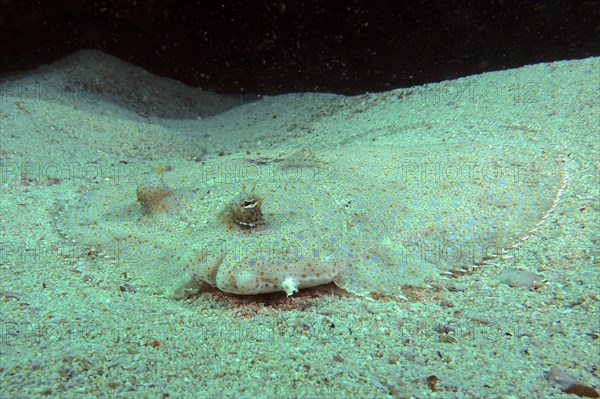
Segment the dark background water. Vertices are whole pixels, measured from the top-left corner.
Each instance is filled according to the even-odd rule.
[[[254,92],[270,94],[301,91],[318,91],[354,94],[370,91],[380,91],[438,81],[484,72],[549,61],[588,57],[600,54],[600,5],[596,0],[533,1],[362,1],[317,0],[295,1],[176,1],[172,0],[104,1],[24,1],[0,0],[0,74],[26,70],[55,60],[80,49],[98,49],[160,75],[174,78],[189,85],[226,93]]]

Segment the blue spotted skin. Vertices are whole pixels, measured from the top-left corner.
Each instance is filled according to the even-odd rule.
[[[394,295],[406,285],[419,286],[436,282],[445,271],[466,269],[482,261],[505,253],[522,238],[527,237],[552,207],[559,191],[564,182],[563,164],[559,153],[545,154],[543,158],[516,146],[500,146],[474,151],[471,146],[449,148],[442,146],[415,147],[411,148],[371,147],[346,156],[348,176],[358,177],[362,185],[344,191],[348,199],[347,237],[349,265],[340,275],[337,282],[343,287],[362,296],[371,293]]]
[[[334,281],[343,288],[358,295],[381,294],[400,297],[403,285],[423,286],[437,282],[442,274],[451,269],[462,269],[507,250],[531,233],[552,207],[564,182],[564,164],[559,151],[526,141],[513,140],[510,145],[461,143],[440,145],[417,143],[385,143],[316,153],[322,164],[295,170],[286,170],[277,163],[261,166],[264,170],[254,175],[235,175],[207,176],[197,163],[171,163],[174,169],[163,177],[177,199],[177,209],[169,214],[144,215],[135,198],[136,185],[129,182],[109,182],[88,193],[58,216],[58,226],[66,235],[84,247],[95,246],[114,261],[126,267],[130,275],[136,275],[148,282],[168,283],[187,270],[195,278],[230,293],[249,294],[282,291],[292,294],[298,289]],[[265,225],[250,229],[232,229],[219,221],[218,214],[253,182],[262,201]],[[235,165],[247,165],[245,160],[232,158],[220,161]]]
[[[250,294],[285,291],[289,294],[300,288],[315,286],[331,282],[339,275],[345,260],[341,255],[339,245],[346,230],[344,213],[323,186],[312,186],[313,183],[287,181],[265,185],[258,189],[261,198],[265,198],[262,208],[264,214],[265,224],[255,228],[239,228],[222,223],[217,219],[209,223],[208,227],[213,232],[194,255],[189,265],[196,278],[229,293]],[[288,291],[283,287],[285,280],[294,285]]]

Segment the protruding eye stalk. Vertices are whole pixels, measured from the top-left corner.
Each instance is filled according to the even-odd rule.
[[[229,209],[231,221],[240,227],[246,229],[255,228],[265,223],[264,222],[263,214],[261,208],[262,201],[253,196],[245,198],[238,202],[231,204]]]

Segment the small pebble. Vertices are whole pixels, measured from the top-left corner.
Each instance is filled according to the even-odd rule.
[[[574,394],[580,397],[593,398],[598,398],[600,395],[595,389],[580,382],[566,373],[565,371],[557,367],[553,367],[548,374],[549,381],[552,385],[557,386],[565,393]]]
[[[539,279],[539,276],[535,273],[529,271],[516,269],[507,268],[501,271],[497,276],[498,280],[503,283],[511,287],[526,287],[528,288],[534,285],[535,281]]]

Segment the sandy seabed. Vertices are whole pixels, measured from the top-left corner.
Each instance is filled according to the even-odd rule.
[[[62,398],[113,397],[142,398],[216,397],[271,398],[573,398],[547,378],[551,367],[559,367],[582,384],[593,387],[600,385],[598,218],[599,58],[527,66],[419,87],[353,97],[312,93],[292,94],[270,97],[222,96],[196,90],[150,74],[96,51],[83,51],[45,68],[2,81],[0,95],[0,154],[2,178],[0,188],[0,398],[58,397]],[[444,135],[462,125],[495,121],[508,137],[514,134],[562,147],[568,182],[555,209],[516,255],[493,259],[474,271],[429,289],[406,289],[407,299],[380,297],[374,299],[354,296],[331,284],[302,291],[289,298],[284,294],[238,297],[210,289],[188,299],[173,299],[171,293],[136,279],[132,271],[66,239],[56,227],[56,215],[89,188],[123,177],[141,168],[177,168],[178,162],[222,162],[245,153],[254,160],[293,153],[299,149],[353,148],[400,137],[435,121],[431,135],[421,140],[437,143],[436,131],[443,122]]]

